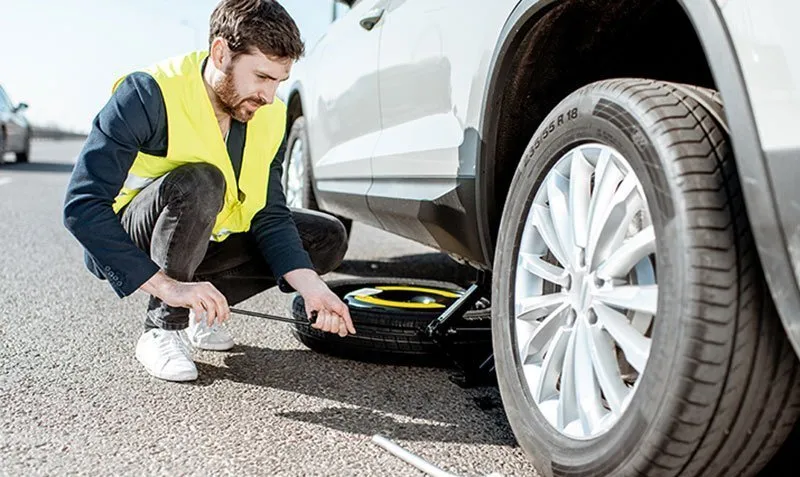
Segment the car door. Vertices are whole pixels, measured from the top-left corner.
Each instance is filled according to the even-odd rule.
[[[379,77],[382,133],[372,158],[373,184],[368,199],[370,207],[385,229],[452,252],[468,254],[477,248],[474,220],[474,199],[475,159],[480,139],[478,135],[481,108],[486,87],[488,66],[497,43],[498,36],[518,0],[392,0],[385,13],[379,58]]]
[[[365,199],[371,182],[371,156],[380,133],[380,116],[377,68],[382,13],[390,0],[358,0],[346,14],[332,25],[314,49],[309,62],[302,67],[313,76],[306,83],[305,98],[313,98],[312,103],[304,105],[310,145],[317,201],[321,209],[367,222],[373,222]]]

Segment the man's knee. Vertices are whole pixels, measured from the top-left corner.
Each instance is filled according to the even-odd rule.
[[[179,191],[182,199],[190,206],[197,209],[197,212],[214,218],[222,208],[226,186],[224,174],[214,165],[203,163],[182,165],[170,172],[170,181]]]
[[[341,221],[329,215],[330,220],[322,221],[318,224],[322,230],[318,230],[317,241],[309,247],[309,254],[316,270],[320,274],[325,274],[334,270],[340,266],[348,249],[348,233]]]

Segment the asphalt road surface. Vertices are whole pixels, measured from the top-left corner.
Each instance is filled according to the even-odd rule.
[[[246,475],[415,476],[423,474],[371,442],[373,434],[381,434],[432,463],[457,475],[482,476],[493,473],[509,476],[536,475],[508,427],[496,388],[462,389],[449,381],[447,369],[372,365],[327,357],[308,350],[289,334],[288,325],[234,315],[229,327],[238,341],[232,352],[197,352],[200,380],[190,384],[169,383],[150,377],[134,359],[134,346],[141,330],[146,297],[141,293],[120,301],[108,285],[89,274],[83,266],[81,247],[62,226],[61,208],[67,181],[81,142],[34,142],[31,163],[0,165],[0,390],[0,475]],[[346,261],[339,271],[347,274],[465,279],[464,270],[439,253],[356,223]],[[291,296],[272,289],[242,304],[240,308],[288,315]]]

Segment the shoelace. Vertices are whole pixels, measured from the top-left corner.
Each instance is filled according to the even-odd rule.
[[[190,358],[190,355],[186,343],[182,340],[179,332],[163,332],[158,338],[158,347],[162,355],[169,359],[185,357]]]
[[[186,330],[179,330],[179,336],[184,345],[184,346],[188,353],[193,353],[196,349],[189,337]]]

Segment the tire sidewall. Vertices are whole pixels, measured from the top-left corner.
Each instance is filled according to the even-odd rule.
[[[620,107],[615,116],[618,126],[596,115],[601,98],[620,106],[619,96],[590,85],[577,91],[562,101],[540,125],[526,149],[511,185],[501,223],[495,257],[493,297],[493,336],[499,386],[512,429],[525,450],[530,454],[540,471],[546,475],[618,475],[627,462],[637,461],[637,451],[670,412],[668,385],[676,382],[674,358],[681,334],[680,319],[685,290],[682,271],[686,267],[680,251],[687,244],[675,230],[684,230],[683,217],[675,213],[676,208],[667,178],[669,174],[668,154],[651,136],[633,107]],[[628,161],[641,183],[650,211],[656,235],[659,296],[650,356],[637,390],[625,413],[608,433],[592,440],[580,441],[567,438],[554,429],[534,404],[521,373],[514,338],[514,286],[521,235],[535,194],[551,167],[570,149],[589,142],[596,142],[613,147]]]

